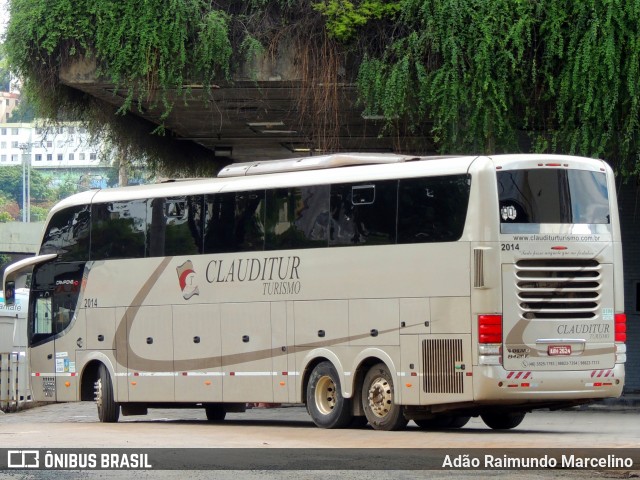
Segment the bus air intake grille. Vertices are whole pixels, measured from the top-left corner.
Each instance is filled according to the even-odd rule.
[[[424,366],[424,392],[434,394],[443,393],[464,393],[463,385],[464,379],[464,372],[455,368],[463,362],[462,339],[429,339],[423,341],[422,347],[422,351]]]
[[[602,276],[602,267],[596,260],[575,260],[521,260],[516,263],[515,268],[518,301],[522,318],[530,320],[541,319],[595,319],[601,300]]]

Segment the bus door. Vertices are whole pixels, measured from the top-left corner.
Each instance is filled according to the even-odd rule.
[[[74,330],[76,309],[81,287],[84,264],[74,263],[50,263],[36,268],[33,276],[30,303],[28,333],[29,338],[31,371],[33,377],[32,388],[35,399],[41,401],[68,401],[77,399],[76,350],[82,346],[84,333]]]

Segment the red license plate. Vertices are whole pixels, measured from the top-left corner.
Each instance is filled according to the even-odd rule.
[[[571,355],[572,351],[571,346],[569,345],[550,345],[552,346],[548,346],[548,355],[550,356],[554,356]]]

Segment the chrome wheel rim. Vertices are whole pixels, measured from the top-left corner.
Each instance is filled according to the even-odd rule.
[[[379,418],[385,417],[390,411],[393,405],[393,392],[390,383],[384,378],[378,377],[370,385],[368,393],[368,403],[371,410],[374,415]]]
[[[330,414],[336,406],[336,386],[333,380],[328,376],[323,376],[318,380],[315,391],[315,403],[318,410],[321,414],[326,415]]]

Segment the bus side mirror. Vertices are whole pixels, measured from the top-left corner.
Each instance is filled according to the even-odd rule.
[[[15,303],[15,282],[13,281],[7,281],[5,285],[4,292],[5,304],[8,305],[14,305]]]

